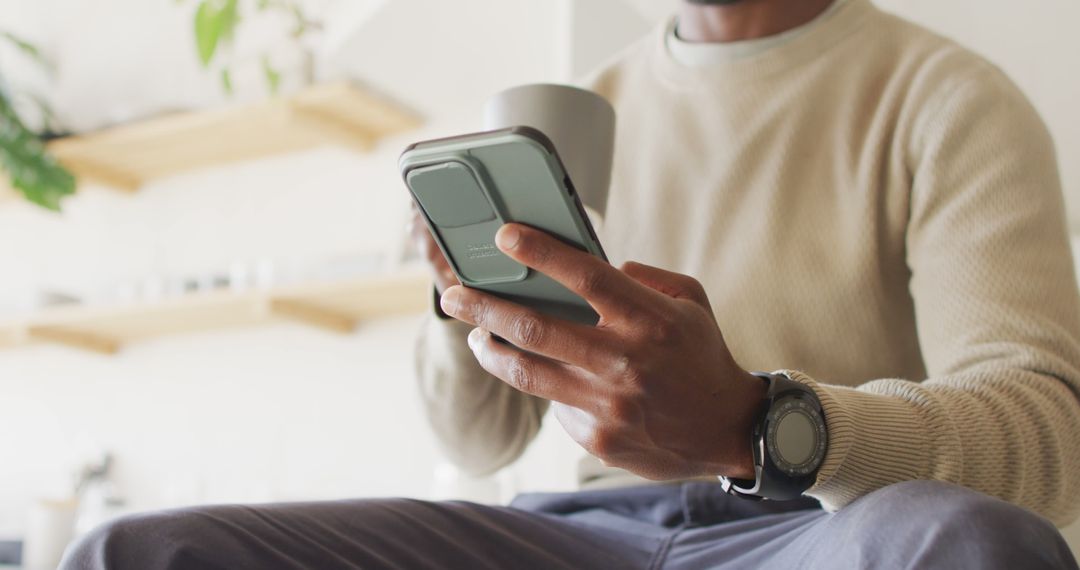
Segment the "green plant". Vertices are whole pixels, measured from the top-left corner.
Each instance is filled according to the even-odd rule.
[[[200,0],[195,10],[194,31],[198,58],[204,68],[210,68],[223,46],[231,45],[237,28],[246,15],[239,0]],[[254,5],[257,12],[278,11],[287,14],[293,23],[288,36],[303,55],[303,79],[306,84],[314,81],[314,54],[303,46],[303,40],[309,33],[323,29],[321,23],[308,18],[299,0],[256,0]],[[269,55],[265,54],[260,57],[261,70],[268,89],[273,94],[277,94],[283,75],[272,63]],[[229,64],[223,64],[220,70],[220,80],[223,90],[231,94],[233,90],[232,70]]]
[[[30,201],[53,211],[59,211],[62,198],[74,193],[76,181],[74,176],[54,159],[47,151],[40,136],[29,129],[20,118],[13,102],[14,95],[4,84],[0,83],[0,168],[7,176],[12,186]],[[52,69],[36,46],[8,32],[0,32],[0,38],[16,47],[21,52],[46,68]],[[40,98],[28,96],[40,108],[44,130],[51,131],[53,123],[52,114],[47,104]]]

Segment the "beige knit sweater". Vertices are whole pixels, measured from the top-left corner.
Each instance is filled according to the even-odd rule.
[[[614,264],[631,259],[692,275],[705,284],[722,330],[738,363],[751,370],[787,369],[816,390],[824,405],[830,445],[816,485],[808,492],[833,510],[886,485],[916,478],[954,482],[1030,508],[1063,525],[1076,517],[1080,501],[1080,306],[1068,242],[1054,149],[1042,122],[1024,96],[999,70],[955,44],[875,8],[866,0],[851,0],[826,21],[777,49],[703,70],[682,67],[665,51],[663,29],[638,44],[595,78],[593,88],[614,102],[619,118],[613,182],[602,240]],[[518,458],[539,429],[547,403],[512,390],[477,366],[464,340],[470,327],[431,318],[422,331],[417,354],[420,383],[431,421],[449,457],[471,473],[492,472]],[[583,469],[583,484],[625,483],[634,479],[595,463]]]

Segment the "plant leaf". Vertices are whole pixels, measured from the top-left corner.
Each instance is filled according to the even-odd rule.
[[[221,39],[224,41],[230,41],[233,39],[235,30],[240,21],[239,6],[239,0],[225,0],[221,10]]]
[[[221,43],[232,39],[236,27],[239,21],[238,0],[202,0],[196,10],[195,15],[194,26],[196,45],[200,61],[204,67],[208,67]]]
[[[194,30],[198,53],[200,61],[204,67],[208,66],[214,55],[220,36],[217,13],[212,4],[212,0],[203,0],[199,5],[195,14]]]
[[[62,197],[75,193],[75,177],[47,152],[40,140],[22,124],[4,93],[0,91],[0,168],[6,172],[14,188],[22,192],[27,199],[48,209],[58,211]]]
[[[195,46],[199,51],[199,61],[205,67],[210,65],[210,60],[214,58],[214,52],[217,48],[217,41],[220,37],[220,33],[217,29],[217,20],[214,16],[215,12],[210,0],[203,0],[195,11]]]

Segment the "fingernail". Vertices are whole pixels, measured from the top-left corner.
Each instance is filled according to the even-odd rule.
[[[475,352],[479,349],[482,338],[483,332],[481,328],[475,328],[469,333],[467,340],[469,346],[471,350]]]
[[[518,243],[522,234],[520,231],[515,225],[507,224],[500,228],[496,235],[496,242],[499,247],[504,250],[512,250]]]
[[[440,305],[443,312],[449,315],[455,315],[458,311],[461,299],[460,300],[461,294],[459,286],[452,286],[443,293],[440,299]]]

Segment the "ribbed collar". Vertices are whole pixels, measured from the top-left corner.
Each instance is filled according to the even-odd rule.
[[[708,67],[720,62],[754,56],[787,43],[826,21],[841,9],[848,0],[834,0],[831,4],[821,13],[810,21],[781,33],[759,38],[725,42],[691,42],[681,39],[678,34],[677,18],[670,21],[666,44],[669,53],[683,66],[701,68]]]
[[[650,64],[658,77],[672,88],[689,90],[727,88],[734,89],[749,82],[762,80],[812,59],[820,57],[862,27],[871,16],[881,13],[867,0],[848,0],[830,17],[789,41],[757,54],[742,58],[736,58],[703,68],[688,67],[674,58],[667,47],[668,35],[675,24],[674,18],[668,20],[656,30],[650,50]]]

